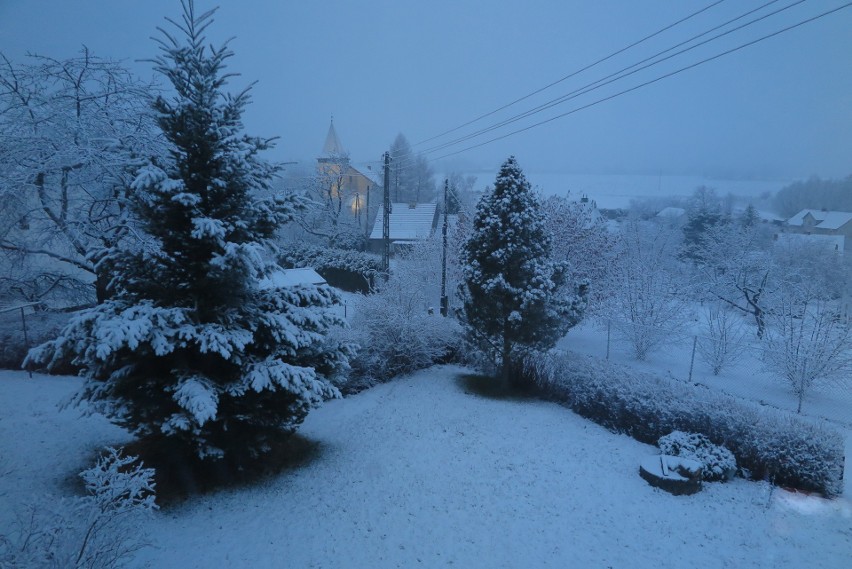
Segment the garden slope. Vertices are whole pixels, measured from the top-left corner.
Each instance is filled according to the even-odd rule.
[[[708,486],[694,497],[674,497],[650,487],[638,475],[638,461],[656,449],[587,422],[558,405],[532,400],[497,400],[466,393],[459,368],[441,367],[393,381],[347,399],[333,401],[310,414],[300,432],[321,443],[321,453],[311,464],[255,487],[195,498],[186,504],[157,513],[146,529],[156,547],[140,552],[138,561],[161,567],[333,568],[338,567],[609,567],[654,568],[672,566],[704,568],[805,567],[830,569],[844,566],[852,552],[852,509],[847,496],[831,501],[788,493],[741,480]],[[68,435],[62,425],[80,421],[69,411],[58,414],[53,405],[61,393],[27,393],[25,374],[0,374],[1,456],[21,457],[16,447],[32,437],[55,437],[65,453],[81,455],[92,441],[114,437],[101,422],[91,421]],[[28,433],[12,433],[10,427],[23,424],[18,415],[36,413]],[[0,481],[0,498],[18,497],[4,476]],[[58,469],[81,460],[55,455]],[[34,435],[34,423],[50,430]]]

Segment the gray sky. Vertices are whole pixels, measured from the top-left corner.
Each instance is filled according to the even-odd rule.
[[[322,0],[223,0],[208,38],[216,43],[233,36],[230,70],[242,74],[230,82],[235,90],[257,80],[245,121],[249,134],[281,137],[271,159],[311,161],[320,152],[332,113],[341,140],[355,162],[378,160],[400,131],[414,144],[482,115],[586,66],[710,4],[714,0],[428,0]],[[852,174],[852,11],[851,7],[756,45],[531,130],[452,157],[437,168],[494,169],[511,153],[527,170],[585,173],[652,173],[783,178],[813,176],[836,177]],[[19,62],[27,51],[60,58],[74,55],[84,43],[97,55],[126,60],[141,76],[150,77],[150,65],[133,61],[156,55],[155,28],[180,15],[179,0],[0,0],[0,52]],[[565,94],[762,5],[766,0],[728,0],[636,47],[447,138],[414,147],[420,151]],[[810,0],[724,38],[510,126],[512,130],[575,109],[844,4],[846,0]],[[507,132],[503,129],[428,156],[435,158]],[[794,3],[781,0],[737,24]],[[196,0],[199,10],[217,6],[214,1]]]

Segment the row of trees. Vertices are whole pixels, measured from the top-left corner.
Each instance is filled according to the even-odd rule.
[[[697,347],[717,373],[734,361],[738,347],[748,342],[744,320],[751,321],[751,334],[758,342],[766,368],[788,382],[801,404],[808,390],[817,382],[843,378],[852,370],[852,354],[849,349],[852,332],[844,306],[849,294],[850,264],[843,254],[801,235],[777,234],[771,226],[757,222],[750,207],[738,216],[724,214],[720,201],[708,188],[697,189],[683,229],[647,222],[631,222],[621,229],[611,284],[612,290],[609,317],[620,324],[638,359],[645,359],[653,348],[683,333],[696,316],[690,307],[702,306],[706,340]]]

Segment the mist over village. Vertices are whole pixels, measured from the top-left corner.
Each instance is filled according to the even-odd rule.
[[[313,2],[154,0],[140,2],[0,0],[0,568],[410,567],[842,568],[852,559],[852,239],[852,2],[803,0],[532,2]]]

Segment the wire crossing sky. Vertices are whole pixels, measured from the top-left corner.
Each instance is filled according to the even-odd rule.
[[[432,148],[429,159],[454,154],[435,163],[438,170],[493,170],[512,153],[527,170],[581,173],[664,173],[772,179],[809,176],[838,177],[852,174],[852,9],[843,9],[802,26],[791,27],[846,4],[843,0],[721,0],[531,0],[526,2],[485,0],[280,2],[273,0],[196,0],[199,11],[220,5],[208,37],[214,45],[233,37],[230,85],[235,92],[257,80],[244,120],[249,134],[281,138],[269,158],[309,165],[320,154],[332,113],[342,142],[355,163],[377,163],[400,131],[420,150]],[[60,58],[77,55],[84,44],[98,56],[121,59],[144,79],[152,75],[151,64],[141,61],[156,56],[155,29],[181,13],[178,0],[119,2],[104,0],[0,0],[0,53],[19,63],[28,52]],[[738,47],[787,28],[792,29],[738,51]],[[491,129],[526,112],[522,119]]]

